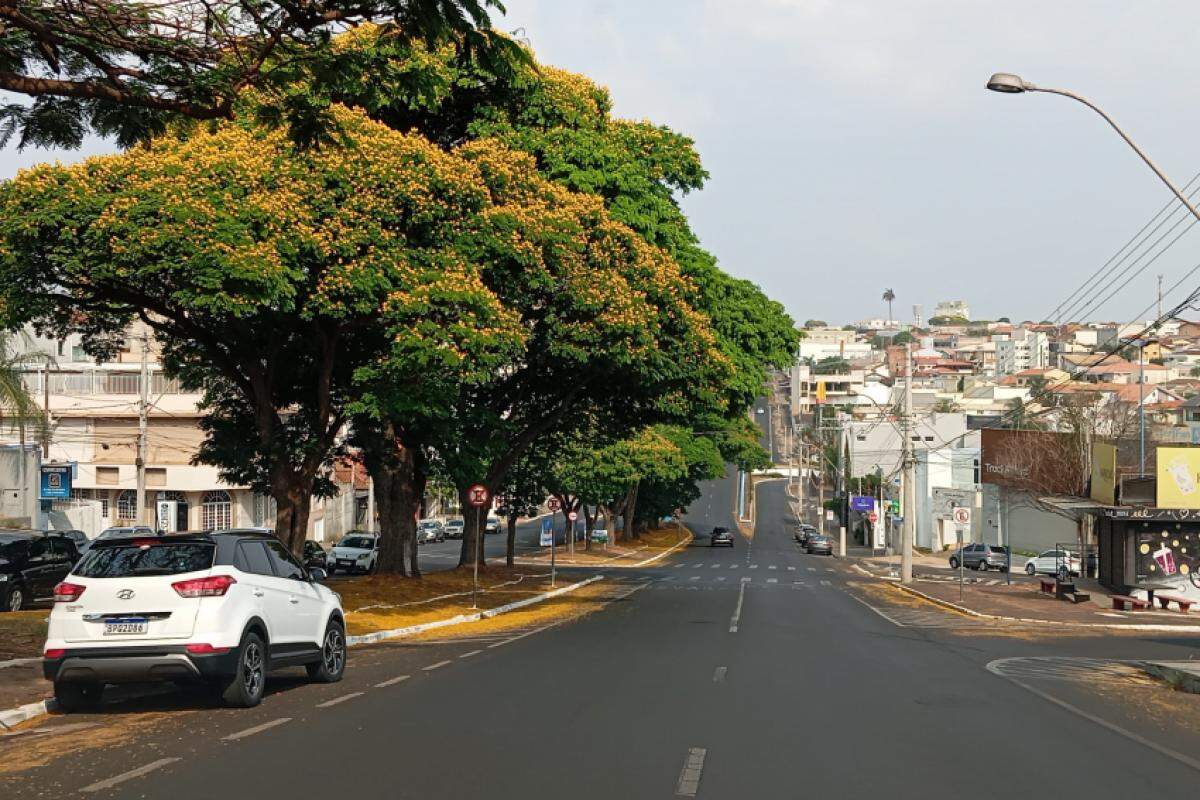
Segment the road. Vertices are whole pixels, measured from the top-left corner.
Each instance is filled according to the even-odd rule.
[[[209,800],[213,797],[366,798],[784,798],[1005,798],[1049,791],[1088,798],[1192,798],[1200,775],[1200,696],[1175,693],[1143,678],[1125,659],[1200,657],[1200,639],[1154,635],[1088,636],[1008,627],[914,604],[840,560],[802,554],[790,539],[781,482],[761,483],[755,536],[724,550],[695,544],[650,568],[621,572],[607,607],[566,625],[468,641],[376,646],[353,651],[347,678],[336,686],[277,680],[262,706],[248,711],[214,709],[185,694],[108,706],[98,714],[54,718],[44,729],[77,723],[96,726],[60,735],[62,749],[46,764],[8,777],[3,796],[28,798],[97,788],[87,796]],[[688,514],[697,526],[728,523],[729,487],[714,483]],[[0,763],[17,757],[25,738],[0,739]]]

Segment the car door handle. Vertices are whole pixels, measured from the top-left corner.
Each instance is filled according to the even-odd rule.
[[[298,598],[294,597],[290,597],[288,601],[292,604],[297,604],[301,601]]]
[[[262,597],[264,594],[263,590],[257,589],[252,593],[256,597]]]

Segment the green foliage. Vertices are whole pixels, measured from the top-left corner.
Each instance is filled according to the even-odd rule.
[[[845,374],[849,372],[850,368],[850,364],[846,359],[836,356],[831,356],[819,360],[814,367],[814,374],[820,375],[839,374]]]
[[[930,318],[927,323],[934,326],[966,325],[970,322],[967,318],[957,315],[938,315]]]
[[[827,327],[827,322],[819,319],[809,319],[804,322],[804,327],[809,329],[816,328],[823,328]]]

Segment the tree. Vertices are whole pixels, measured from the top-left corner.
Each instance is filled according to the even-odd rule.
[[[804,322],[804,327],[808,329],[817,328],[822,328],[827,327],[827,322],[819,319],[809,319]]]
[[[513,567],[515,558],[515,545],[518,517],[531,517],[537,514],[548,493],[545,484],[546,465],[537,452],[527,452],[507,471],[501,484],[497,487],[496,502],[496,511],[506,522],[506,566]]]
[[[892,304],[896,298],[894,291],[890,288],[886,288],[883,293],[882,298],[888,305],[888,322],[891,323],[893,319]]]
[[[930,318],[928,322],[932,326],[945,326],[966,325],[970,322],[967,318],[957,315],[938,315]]]
[[[61,334],[78,330],[93,351],[102,352],[110,335],[138,317],[156,332],[164,348],[164,366],[188,387],[204,390],[206,440],[198,457],[220,466],[226,479],[271,495],[277,503],[276,533],[296,551],[303,545],[312,496],[328,488],[325,475],[351,408],[358,371],[386,338],[393,367],[407,357],[407,374],[453,376],[493,370],[497,354],[518,347],[522,336],[500,301],[481,284],[477,237],[489,199],[479,168],[414,136],[405,136],[344,109],[333,110],[349,144],[297,153],[284,134],[246,123],[228,123],[184,139],[168,138],[124,155],[96,158],[70,167],[42,166],[0,187],[0,307],[10,328],[30,320]]]
[[[295,140],[309,144],[328,138],[337,128],[328,101],[328,86],[342,80],[338,74],[313,72],[319,92],[291,92],[296,65],[319,61],[332,47],[331,33],[376,21],[381,36],[406,44],[448,45],[456,54],[500,71],[529,59],[514,41],[492,30],[488,10],[504,8],[495,0],[320,0],[312,3],[230,0],[177,0],[162,3],[138,0],[46,1],[0,4],[0,89],[32,97],[32,102],[0,106],[0,144],[16,135],[19,145],[78,147],[88,130],[127,146],[163,132],[171,119],[232,119],[241,94],[251,86],[264,94],[263,117],[288,123]]]
[[[958,406],[951,400],[947,398],[942,398],[935,403],[932,408],[933,411],[939,413],[953,413],[959,411]]]
[[[838,356],[830,356],[819,360],[814,368],[814,374],[820,375],[833,374],[844,374],[848,372],[850,368],[849,362],[845,359]]]
[[[901,331],[891,338],[891,343],[894,345],[907,345],[914,341],[914,338],[912,334],[906,331]]]

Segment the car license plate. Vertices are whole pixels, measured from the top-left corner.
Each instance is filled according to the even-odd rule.
[[[148,623],[146,619],[142,618],[124,618],[120,619],[110,620],[105,622],[103,634],[106,636],[115,635],[137,635],[147,633],[148,627]]]
[[[338,559],[336,563],[340,566],[347,566],[347,567],[351,566],[355,563],[351,560]]]

